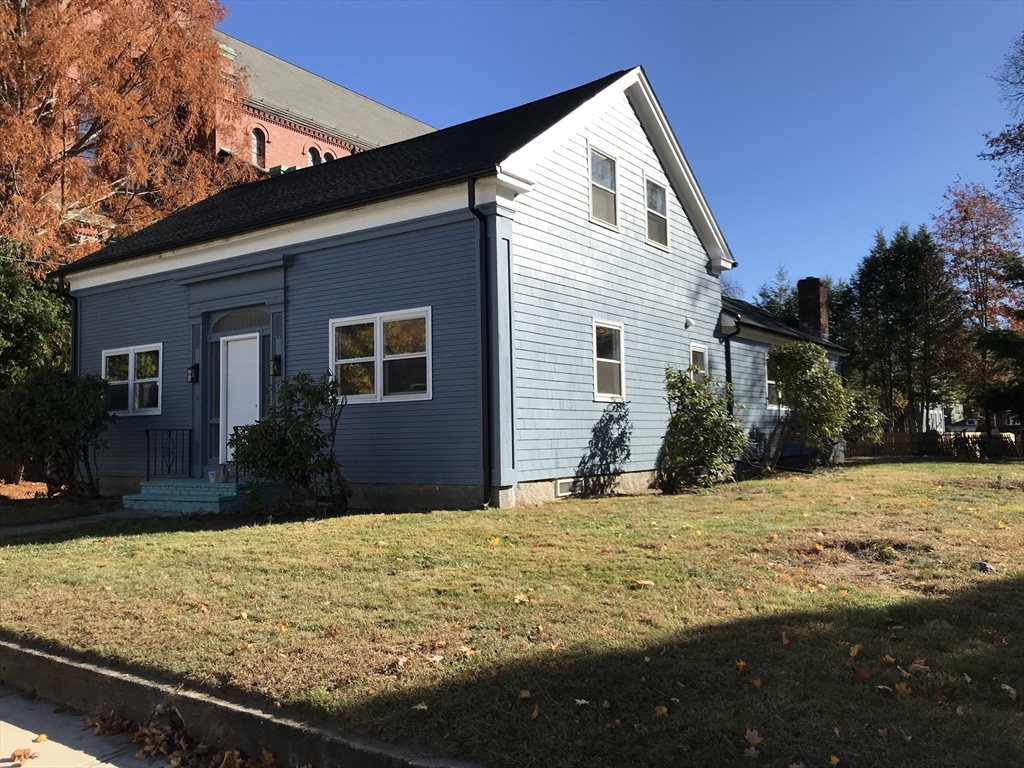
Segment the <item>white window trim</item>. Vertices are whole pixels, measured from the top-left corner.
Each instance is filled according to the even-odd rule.
[[[101,354],[101,375],[106,381],[106,359],[110,357],[127,354],[129,359],[128,372],[128,410],[109,411],[110,413],[120,416],[137,416],[160,415],[162,411],[162,401],[163,389],[162,380],[165,361],[162,343],[157,343],[107,350],[103,350]],[[159,351],[159,372],[156,380],[158,387],[158,403],[156,408],[148,408],[138,409],[134,408],[135,366],[135,355],[138,353],[154,351]],[[143,382],[153,381],[153,379],[144,379]]]
[[[669,243],[671,239],[671,230],[668,213],[669,213],[669,189],[668,185],[660,180],[648,175],[645,170],[643,177],[644,220],[645,239],[648,244],[667,252],[669,251]],[[648,223],[648,214],[653,213],[657,216],[663,215],[653,210],[648,207],[647,192],[647,183],[648,181],[662,188],[665,193],[665,215],[664,215],[666,230],[666,243],[663,244],[650,238]]]
[[[593,223],[616,232],[620,232],[621,212],[620,200],[621,178],[619,168],[619,161],[617,156],[599,147],[596,147],[588,141],[587,146],[587,184],[589,220]],[[616,223],[607,222],[594,216],[593,207],[593,186],[597,183],[593,180],[592,161],[592,155],[595,152],[612,161],[615,165],[615,180],[617,189],[613,191],[599,184],[597,186],[601,187],[614,195],[615,205],[615,215]]]
[[[611,321],[594,318],[592,324],[592,345],[594,402],[624,402],[626,394],[625,379],[625,359],[626,355],[624,326],[622,322]],[[617,361],[604,359],[599,360],[607,362],[617,362],[620,367],[620,387],[621,395],[612,395],[598,392],[598,380],[597,365],[599,361],[597,354],[597,336],[596,331],[599,326],[618,329],[620,336],[620,354],[621,360]]]
[[[704,344],[694,343],[690,343],[690,362],[688,367],[693,365],[693,355],[694,351],[702,351],[704,358],[704,365],[702,369],[702,372],[705,377],[710,375],[710,364],[708,346]]]
[[[788,406],[782,405],[780,401],[772,402],[769,399],[770,385],[776,385],[776,392],[778,392],[777,384],[775,380],[769,378],[767,367],[767,358],[765,361],[765,383],[766,381],[765,396],[766,408],[769,410],[782,412],[791,410]]]
[[[346,399],[349,404],[381,402],[432,400],[432,311],[430,306],[413,309],[333,319],[329,320],[329,369],[333,375],[336,369],[335,328],[341,326],[374,323],[374,394],[351,395]],[[383,326],[385,322],[424,317],[426,336],[426,393],[384,395],[383,390],[383,365],[384,361]],[[422,357],[422,352],[389,356],[389,360]],[[346,362],[369,362],[371,357],[346,359]]]

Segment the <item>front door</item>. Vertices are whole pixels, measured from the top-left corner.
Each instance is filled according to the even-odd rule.
[[[220,400],[220,462],[230,462],[233,454],[227,443],[235,427],[252,424],[259,420],[260,408],[260,342],[259,333],[220,338],[221,387]]]

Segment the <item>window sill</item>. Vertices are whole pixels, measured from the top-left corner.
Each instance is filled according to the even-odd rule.
[[[646,243],[649,245],[667,253],[670,253],[670,248],[668,245],[659,243],[659,242],[648,239],[646,239]]]
[[[412,395],[391,395],[378,397],[366,395],[352,396],[348,397],[347,405],[370,404],[376,403],[393,402],[426,401],[432,400],[432,394],[414,394]]]
[[[590,216],[589,221],[594,224],[611,231],[617,233],[622,233],[619,226]]]
[[[625,402],[624,396],[600,395],[601,394],[594,396],[594,402],[608,403]]]

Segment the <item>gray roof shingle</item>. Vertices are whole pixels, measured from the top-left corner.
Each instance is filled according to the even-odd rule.
[[[846,349],[815,334],[807,332],[785,321],[768,311],[751,303],[739,299],[723,296],[722,301],[723,310],[733,315],[738,315],[740,324],[752,326],[771,332],[790,337],[797,340],[814,342],[841,352],[849,352]]]
[[[176,212],[57,271],[62,275],[235,235],[430,188],[494,172],[498,164],[628,72],[623,70],[582,86],[514,108],[403,141],[322,164],[230,188]]]

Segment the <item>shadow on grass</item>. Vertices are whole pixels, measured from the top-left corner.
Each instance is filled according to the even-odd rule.
[[[926,463],[930,464],[955,463],[973,465],[1006,465],[1018,468],[1024,468],[1024,459],[1011,457],[968,458],[962,457],[932,456],[859,456],[846,458],[845,465],[854,467],[872,464],[919,464]]]
[[[643,591],[622,593],[637,604],[637,637],[650,636],[650,625],[666,630],[661,642],[623,650],[568,653],[537,637],[532,661],[496,667],[479,655],[451,662],[449,681],[435,687],[386,690],[357,704],[338,703],[330,685],[301,693],[284,712],[368,735],[490,765],[511,766],[791,766],[828,766],[834,754],[843,766],[913,766],[923,768],[1019,765],[1024,749],[1024,579],[993,576],[979,586],[950,597],[908,599],[884,608],[835,604],[806,612],[751,616],[744,620],[687,629],[668,615],[655,618],[643,613]],[[757,757],[745,757],[747,729],[757,730]],[[344,686],[346,669],[324,670],[324,677]],[[466,632],[477,637],[500,628],[467,624]],[[216,693],[235,699],[246,694],[227,685]],[[595,619],[594,638],[600,638],[600,621]],[[901,697],[897,682],[909,687]]]
[[[59,520],[69,520],[69,527],[33,532],[19,532],[15,529],[8,529],[0,542],[0,548],[30,544],[53,544],[83,538],[96,538],[161,533],[218,531],[257,526],[299,522],[311,518],[322,519],[333,516],[320,513],[313,514],[310,510],[258,510],[227,513],[195,514],[189,515],[115,518],[86,522],[73,520],[85,512],[55,518]],[[119,501],[103,500],[103,508],[97,508],[95,513],[117,512],[122,509]],[[11,506],[0,506],[0,521],[4,526],[8,524],[4,518]],[[14,505],[46,500],[19,500],[10,503]],[[50,522],[45,519],[37,519],[30,522]]]

